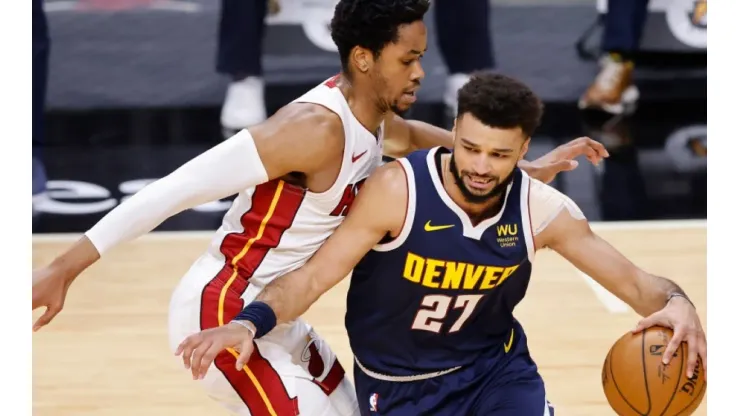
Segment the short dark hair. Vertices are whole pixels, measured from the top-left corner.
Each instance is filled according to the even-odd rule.
[[[382,50],[387,44],[398,41],[398,26],[422,20],[430,5],[429,0],[340,0],[336,6],[331,23],[331,36],[338,49],[343,71],[349,75],[349,55],[353,47],[358,46],[371,50],[376,60]]]
[[[520,127],[527,137],[531,137],[541,121],[543,110],[543,105],[539,97],[525,84],[513,78],[497,73],[486,71],[473,73],[471,79],[458,91],[458,105],[457,118],[469,113],[487,126],[506,129]]]

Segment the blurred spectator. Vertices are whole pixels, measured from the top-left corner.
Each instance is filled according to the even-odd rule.
[[[490,0],[437,0],[433,2],[436,31],[439,47],[449,75],[446,84],[444,96],[444,103],[451,115],[456,114],[457,92],[469,79],[471,73],[477,70],[493,69],[495,64],[494,60],[491,36],[489,28],[490,20]]]
[[[43,7],[43,0],[32,0],[32,189],[33,201],[45,195],[47,179],[41,152],[44,140],[44,112],[47,82],[50,42],[46,17]]]
[[[578,104],[581,109],[592,108],[599,109],[612,114],[622,114],[637,102],[639,98],[639,92],[633,81],[634,63],[634,54],[638,50],[647,15],[648,5],[648,0],[608,0],[608,9],[605,17],[602,44],[602,50],[605,54],[600,61],[601,69],[593,82],[581,97]]]
[[[229,137],[233,132],[262,121],[266,118],[262,61],[262,53],[265,19],[269,2],[272,8],[278,4],[275,0],[222,0],[221,5],[217,59],[217,71],[230,77],[231,82],[228,87],[221,113],[221,124],[224,131],[224,137]]]

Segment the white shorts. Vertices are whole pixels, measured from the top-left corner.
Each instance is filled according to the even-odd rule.
[[[255,341],[255,349],[246,367],[241,372],[235,369],[236,356],[223,350],[214,361],[201,383],[208,395],[237,416],[286,416],[290,415],[321,416],[360,415],[354,390],[335,354],[307,323],[300,319],[288,324],[281,324],[265,336]],[[169,343],[173,353],[184,338],[199,331],[221,325],[239,313],[245,304],[256,296],[257,288],[248,287],[244,290],[245,282],[235,282],[224,290],[228,275],[223,263],[206,254],[197,260],[182,279],[172,295],[169,310]]]

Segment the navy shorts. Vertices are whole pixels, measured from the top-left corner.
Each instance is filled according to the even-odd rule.
[[[545,387],[536,365],[530,356],[523,330],[518,323],[514,329],[514,337],[509,351],[505,353],[503,345],[501,351],[482,358],[474,364],[441,376],[417,381],[397,382],[379,380],[368,375],[355,364],[354,369],[355,386],[361,414],[365,416],[385,415],[394,416],[419,416],[424,415],[447,416],[471,416],[484,415],[507,416],[554,416],[554,409],[546,399]]]

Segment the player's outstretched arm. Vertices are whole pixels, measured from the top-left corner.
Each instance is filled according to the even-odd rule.
[[[111,211],[65,252],[46,267],[34,271],[32,310],[45,305],[47,310],[34,325],[34,331],[48,323],[62,308],[67,289],[73,280],[104,253],[122,243],[133,239],[150,231],[170,217],[182,211],[210,201],[220,199],[293,171],[309,173],[322,168],[331,158],[341,154],[344,140],[341,122],[337,115],[322,107],[309,104],[291,104],[261,124],[239,133],[191,160],[167,176],[147,186]]]
[[[697,355],[701,357],[706,371],[706,337],[699,318],[693,305],[684,291],[673,281],[649,273],[636,266],[610,244],[594,233],[585,219],[574,218],[568,210],[562,210],[557,216],[535,239],[536,247],[548,247],[557,252],[578,268],[629,305],[638,313],[644,317],[633,331],[638,332],[655,325],[673,328],[674,335],[664,354],[663,361],[668,363],[682,341],[687,341],[689,348],[689,358],[687,362],[687,373],[690,378],[696,365]]]
[[[365,183],[346,218],[333,234],[304,266],[273,281],[265,287],[255,300],[227,325],[203,331],[186,338],[178,348],[176,354],[181,354],[186,368],[190,368],[195,379],[204,374],[216,355],[226,348],[237,347],[242,351],[237,361],[238,370],[247,361],[252,350],[252,341],[270,332],[275,325],[296,319],[306,311],[320,296],[346,277],[366,253],[388,233],[395,235],[401,231],[405,217],[407,193],[405,176],[399,164],[395,162],[379,168]]]
[[[453,148],[453,134],[449,131],[417,120],[406,120],[394,114],[386,120],[386,138],[384,144],[384,152],[386,156],[397,158],[403,157],[416,150],[440,146],[448,148]],[[551,182],[560,172],[572,170],[578,166],[577,157],[584,156],[594,165],[598,164],[602,159],[610,156],[602,144],[587,137],[580,137],[557,147],[543,156],[533,161],[521,160],[518,165],[523,170],[530,176],[545,183]]]

